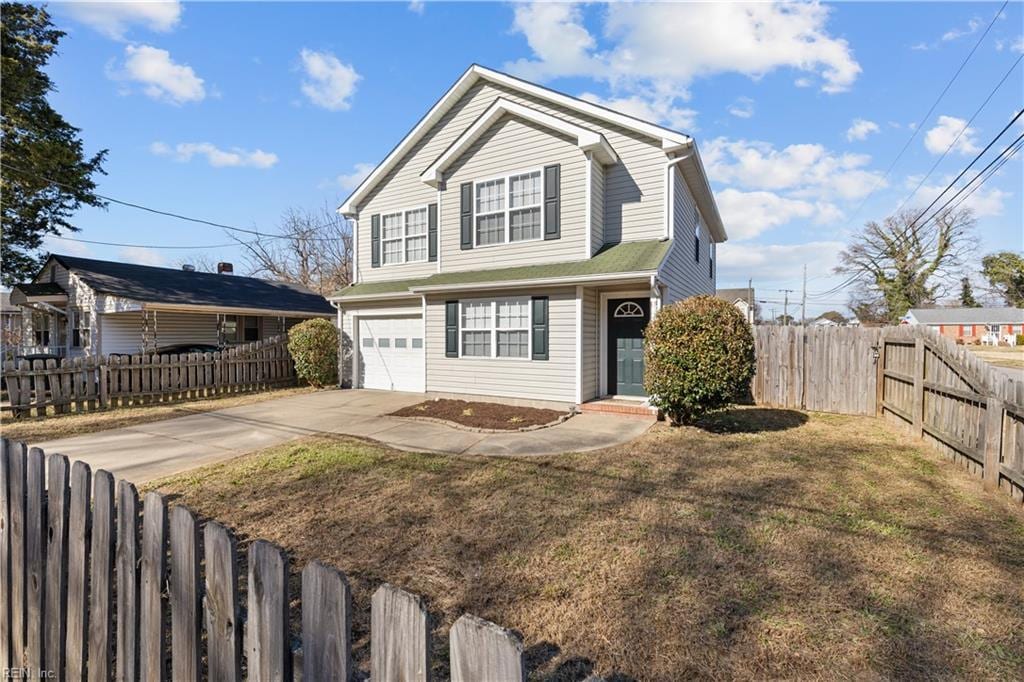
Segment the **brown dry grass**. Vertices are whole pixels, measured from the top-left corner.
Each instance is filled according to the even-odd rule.
[[[385,580],[425,596],[436,621],[436,659],[445,659],[447,628],[465,610],[522,632],[533,680],[582,680],[593,671],[617,680],[813,678],[927,678],[1022,679],[1024,670],[1024,514],[1004,497],[983,492],[976,481],[872,419],[754,408],[723,413],[699,428],[657,427],[630,445],[598,452],[531,459],[488,459],[407,453],[352,439],[309,439],[203,469],[157,484],[201,513],[226,521],[244,538],[266,537],[290,550],[296,568],[317,557],[346,571],[353,585],[356,623],[354,654],[366,662],[369,594]]]
[[[1014,368],[1024,368],[1024,347],[988,346],[972,346],[965,346],[977,355],[983,360],[993,365]]]
[[[67,437],[164,420],[187,415],[217,410],[310,392],[318,390],[308,387],[271,390],[266,392],[229,395],[204,399],[136,407],[116,408],[108,410],[80,414],[54,415],[48,417],[12,419],[7,412],[3,417],[2,432],[3,437],[30,443]]]

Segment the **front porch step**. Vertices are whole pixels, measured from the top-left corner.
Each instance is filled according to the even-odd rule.
[[[592,400],[582,404],[580,408],[581,412],[613,414],[649,419],[657,415],[657,409],[638,401],[615,398],[605,398]]]

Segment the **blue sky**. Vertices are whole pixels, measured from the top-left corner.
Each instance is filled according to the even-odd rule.
[[[120,199],[218,222],[270,231],[286,208],[336,205],[402,137],[470,63],[481,63],[671,125],[696,137],[731,237],[720,249],[719,286],[744,285],[750,276],[762,299],[781,299],[780,288],[799,289],[803,264],[808,266],[813,313],[842,307],[846,294],[820,295],[841,280],[830,273],[845,239],[866,220],[883,218],[907,197],[1024,49],[1022,4],[1011,2],[889,175],[886,171],[932,103],[999,9],[999,3],[853,3],[795,6],[542,4],[396,3],[50,3],[55,23],[67,33],[49,70],[59,91],[51,97],[56,108],[81,131],[87,150],[110,149],[99,191]],[[222,231],[113,205],[107,210],[84,209],[75,217],[83,239],[153,245],[219,245],[230,241]],[[1024,105],[1024,72],[1019,64],[907,205],[925,206]],[[981,252],[1024,247],[1020,156],[972,195]],[[242,261],[236,246],[191,251],[97,246],[53,239],[46,244],[54,251],[173,266],[197,252],[207,259]],[[999,150],[1024,130],[1018,125],[1003,137]]]

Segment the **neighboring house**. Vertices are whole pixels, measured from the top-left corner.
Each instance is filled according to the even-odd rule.
[[[53,254],[32,282],[14,286],[10,301],[21,309],[23,324],[20,354],[40,353],[71,357],[150,352],[173,345],[192,344],[219,346],[254,341],[278,335],[297,322],[313,317],[332,317],[334,310],[323,297],[298,285],[252,278],[98,260]],[[229,273],[231,264],[222,264]]]
[[[355,350],[342,368],[342,383],[356,387],[581,403],[606,394],[644,396],[642,330],[660,306],[690,295],[715,292],[716,245],[727,237],[692,137],[480,66],[471,66],[343,204],[338,211],[355,221],[355,283],[333,295],[345,343]]]
[[[22,335],[22,318],[21,309],[10,303],[10,292],[0,292],[0,368],[6,367],[7,363],[11,361],[18,350]]]
[[[1016,336],[1024,332],[1024,309],[1011,307],[997,308],[948,308],[910,309],[901,321],[906,324],[920,324],[935,328],[943,335],[964,343],[1015,344]]]
[[[744,316],[750,324],[755,324],[756,302],[753,287],[746,288],[732,288],[718,289],[715,295],[719,298],[724,300],[734,305]]]

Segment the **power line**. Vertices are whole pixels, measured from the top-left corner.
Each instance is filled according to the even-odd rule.
[[[52,238],[81,243],[110,246],[142,248],[151,249],[163,249],[180,250],[226,248],[241,245],[245,245],[255,243],[237,241],[232,243],[209,245],[191,245],[181,246],[136,244],[90,240],[78,238],[68,237],[61,235],[48,235]]]
[[[939,104],[982,43],[993,26],[1008,4],[1008,0],[1004,0],[1004,2],[992,19],[973,47],[961,63],[953,75],[939,94],[925,115],[914,128],[910,137],[893,160],[885,172],[876,182],[852,214],[851,219],[857,216],[866,204],[871,195],[878,189],[880,185],[890,174]]]
[[[920,180],[915,188],[904,197],[893,213],[897,213],[920,189],[969,128],[971,124],[993,97],[1024,58],[1024,53],[1018,57],[981,104],[972,115],[938,159],[933,164],[924,177]]]
[[[260,238],[281,239],[289,239],[301,241],[334,241],[334,238],[312,237],[304,237],[274,234],[220,223],[200,218],[196,218],[173,212],[153,208],[140,204],[119,199],[109,196],[96,193],[95,196],[109,202],[163,216],[204,225],[220,228],[225,230],[255,235]],[[74,189],[65,183],[11,165],[0,160],[0,166],[49,183],[57,186]],[[311,230],[331,226],[332,223],[311,226]]]

